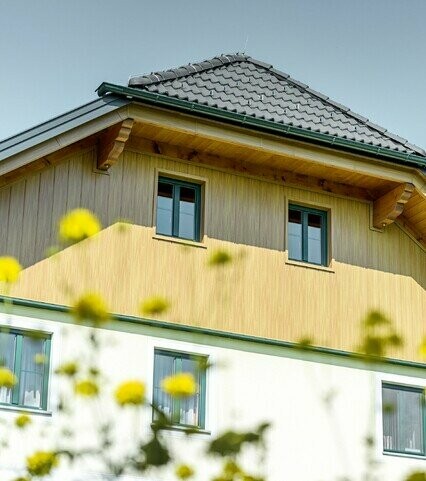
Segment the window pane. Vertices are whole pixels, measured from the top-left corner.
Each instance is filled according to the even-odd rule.
[[[321,238],[322,222],[322,218],[320,215],[309,213],[308,216],[308,262],[319,264],[323,263],[322,262],[322,242]]]
[[[190,359],[184,358],[182,361],[182,372],[188,372],[192,374],[196,380],[198,387],[197,394],[191,397],[182,400],[180,406],[180,423],[188,425],[197,426],[199,423],[199,395],[200,397],[199,388],[199,364],[198,360],[194,359]]]
[[[10,333],[0,332],[0,366],[6,367],[12,371],[14,370],[15,344],[15,334]],[[11,396],[12,390],[2,387],[0,390],[0,403],[11,403]]]
[[[302,260],[302,213],[296,210],[290,209],[289,212],[288,235],[289,253],[289,258],[295,260]]]
[[[157,209],[157,233],[165,235],[172,235],[173,204],[173,185],[160,181],[158,184]]]
[[[384,449],[388,451],[403,452],[415,454],[424,454],[423,425],[423,395],[421,392],[395,389],[384,387],[382,391],[383,411],[383,431]]]
[[[43,378],[44,376],[44,363],[36,363],[36,354],[44,354],[44,346],[45,340],[23,335],[22,344],[21,370],[19,376],[19,404],[25,406],[37,407],[38,408],[42,407]]]
[[[161,390],[161,382],[164,378],[173,374],[174,370],[174,359],[172,356],[161,353],[155,353],[154,364],[154,384],[153,403],[168,416],[172,417],[172,398]]]
[[[196,200],[195,189],[187,187],[180,187],[179,212],[179,237],[194,240],[195,236],[195,205]]]

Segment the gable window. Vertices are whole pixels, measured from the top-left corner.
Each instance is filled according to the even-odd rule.
[[[156,217],[156,233],[158,234],[196,241],[200,241],[201,192],[201,185],[166,177],[160,176],[158,180]]]
[[[424,393],[423,389],[405,386],[387,384],[383,384],[382,391],[383,431],[383,447],[385,452],[418,455],[425,455],[425,422],[426,418]]]
[[[327,212],[298,205],[290,204],[288,215],[288,259],[326,266],[328,264],[327,257]]]
[[[156,349],[154,355],[154,369],[153,404],[172,420],[172,425],[187,427],[205,428],[205,408],[206,380],[205,369],[201,369],[201,365],[205,363],[207,357],[183,353]],[[195,378],[197,385],[197,391],[194,396],[186,398],[173,398],[161,390],[161,383],[164,378],[183,372],[191,373]]]
[[[16,330],[3,327],[0,330],[0,365],[11,370],[19,381],[11,390],[4,387],[0,387],[0,404],[30,408],[43,410],[47,410],[47,396],[49,367],[50,347],[50,336],[36,332],[29,332]]]

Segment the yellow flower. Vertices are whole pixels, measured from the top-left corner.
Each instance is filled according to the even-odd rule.
[[[28,457],[26,461],[28,473],[32,476],[45,476],[50,474],[51,470],[58,465],[59,461],[57,454],[55,452],[47,451],[37,451],[32,455]]]
[[[180,373],[175,375],[167,377],[162,380],[161,386],[164,392],[172,396],[177,397],[188,397],[193,396],[196,392],[197,386],[194,377],[191,373]]]
[[[55,370],[56,374],[72,377],[76,375],[78,371],[78,367],[77,363],[73,362],[69,362],[61,365]]]
[[[97,384],[93,381],[89,379],[85,380],[84,380],[76,382],[74,386],[74,390],[76,394],[81,396],[88,397],[94,397],[98,395],[99,393],[99,388]]]
[[[73,307],[71,311],[77,322],[90,321],[96,324],[106,323],[110,318],[107,307],[101,296],[95,293],[88,293],[80,297]]]
[[[45,364],[47,361],[47,357],[42,353],[38,353],[34,355],[34,362],[37,364]]]
[[[17,383],[17,379],[15,375],[7,368],[3,367],[0,367],[0,387],[4,387],[9,389],[13,388],[16,383]]]
[[[194,471],[190,466],[183,464],[176,466],[176,468],[175,473],[177,477],[178,478],[182,480],[186,480],[194,475]]]
[[[207,263],[211,266],[223,266],[231,262],[232,258],[231,254],[227,252],[228,251],[222,249],[218,249],[212,253]]]
[[[71,211],[62,217],[59,226],[59,237],[65,242],[69,242],[74,243],[90,237],[98,233],[101,229],[101,225],[97,217],[93,213],[86,209],[79,208]]]
[[[143,315],[158,315],[163,313],[169,308],[170,304],[165,298],[158,296],[153,297],[149,298],[142,302],[140,309]]]
[[[146,389],[145,384],[139,381],[135,380],[133,381],[128,381],[123,383],[118,386],[115,392],[115,398],[118,404],[122,406],[127,405],[139,405],[143,404],[145,396]]]
[[[419,349],[419,353],[422,358],[426,359],[426,336],[424,337]]]
[[[19,428],[21,429],[26,427],[27,425],[31,423],[31,419],[28,415],[24,414],[20,414],[15,420],[15,425]]]
[[[3,256],[5,257],[0,257],[0,282],[8,283],[12,283],[16,282],[22,269],[22,267],[18,261],[13,257]]]

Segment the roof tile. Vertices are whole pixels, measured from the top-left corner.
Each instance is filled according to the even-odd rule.
[[[330,135],[400,152],[417,154],[426,156],[426,152],[402,138],[371,122],[367,118],[353,112],[347,107],[310,88],[305,84],[292,78],[287,74],[275,69],[269,64],[251,58],[244,54],[222,55],[202,62],[160,72],[134,77],[129,80],[129,86],[142,89],[217,108],[272,121],[281,124],[298,126],[303,129],[326,133]]]

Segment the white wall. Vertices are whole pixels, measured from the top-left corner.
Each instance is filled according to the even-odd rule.
[[[373,434],[377,441],[375,454],[382,480],[400,480],[413,469],[426,469],[426,459],[382,454],[381,435],[381,381],[390,381],[418,386],[426,386],[425,372],[413,369],[410,376],[398,374],[399,367],[386,368],[387,372],[363,370],[361,364],[332,356],[315,355],[278,348],[253,346],[252,353],[249,343],[229,341],[193,334],[122,325],[128,332],[118,332],[119,323],[115,323],[112,330],[98,330],[103,346],[101,357],[96,356],[103,371],[108,377],[99,401],[75,401],[71,424],[57,409],[60,392],[67,389],[56,376],[51,376],[49,392],[49,414],[33,414],[33,425],[22,434],[11,427],[17,412],[5,408],[0,410],[0,439],[9,439],[9,448],[0,449],[0,478],[6,480],[17,475],[26,455],[37,449],[55,449],[54,439],[67,443],[60,431],[69,424],[76,434],[71,444],[80,448],[96,444],[96,423],[112,417],[117,421],[117,434],[120,442],[115,454],[119,458],[134,441],[134,435],[147,435],[151,416],[149,408],[138,416],[132,410],[118,411],[112,399],[113,388],[123,380],[138,378],[147,382],[150,398],[152,389],[154,347],[159,347],[209,355],[216,367],[208,372],[207,385],[206,429],[212,434],[197,434],[190,440],[180,432],[170,431],[164,435],[184,461],[199,465],[206,442],[226,428],[247,429],[264,420],[271,421],[273,426],[268,437],[266,473],[271,481],[328,481],[345,477],[359,481],[365,470],[366,451],[364,441],[367,434]],[[78,360],[86,366],[93,354],[86,343],[89,328],[49,320],[36,320],[33,313],[30,317],[0,315],[0,324],[52,332],[52,371],[63,361]],[[103,470],[89,461],[79,463],[78,470],[68,471],[64,462],[54,479],[68,480],[95,479]],[[204,479],[218,470],[218,465],[204,462],[198,479]],[[246,465],[259,466],[259,460],[250,454],[246,459]],[[148,479],[167,479],[151,472]],[[58,319],[65,317],[58,313]]]

